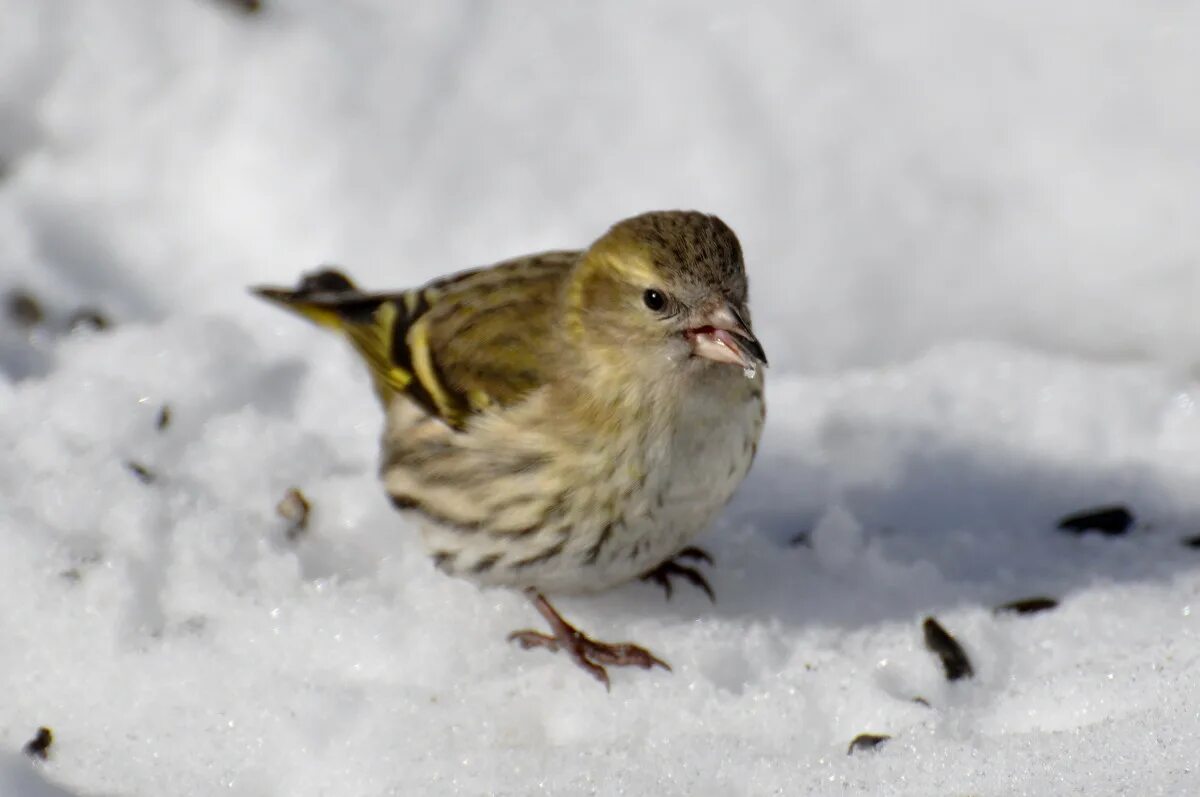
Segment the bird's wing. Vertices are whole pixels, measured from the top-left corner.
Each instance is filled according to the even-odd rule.
[[[462,429],[472,415],[492,405],[510,406],[547,381],[557,339],[555,331],[564,281],[580,252],[549,252],[457,274],[406,292],[382,294],[362,293],[342,273],[330,269],[306,276],[295,290],[257,287],[254,292],[316,322],[342,332],[366,362],[384,405],[397,395],[405,396],[455,429]]]

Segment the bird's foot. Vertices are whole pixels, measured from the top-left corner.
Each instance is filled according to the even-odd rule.
[[[565,621],[543,595],[530,589],[527,594],[531,601],[550,626],[551,634],[530,630],[516,631],[509,635],[509,640],[518,642],[524,650],[542,646],[554,652],[564,648],[576,664],[593,676],[609,689],[610,683],[605,666],[636,666],[646,669],[657,666],[670,671],[670,666],[642,647],[629,643],[607,643],[591,639]]]
[[[681,563],[681,560],[700,562],[713,565],[713,558],[701,548],[690,546],[683,549],[672,558],[664,562],[641,576],[641,580],[655,583],[663,588],[668,599],[672,596],[673,588],[671,577],[677,576],[682,578],[707,594],[711,601],[715,603],[715,593],[704,575],[693,566]]]

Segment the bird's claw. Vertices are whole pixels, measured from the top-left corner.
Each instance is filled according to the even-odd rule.
[[[704,562],[709,565],[713,565],[714,561],[711,555],[703,549],[696,546],[687,546],[676,554],[675,559],[691,559]]]
[[[642,580],[655,583],[662,587],[668,599],[672,597],[673,591],[672,576],[677,576],[682,578],[704,592],[714,604],[715,602],[715,593],[705,576],[692,566],[680,563],[680,560],[692,560],[712,565],[714,559],[705,551],[697,547],[689,546],[678,553],[671,559],[662,563],[642,576]]]

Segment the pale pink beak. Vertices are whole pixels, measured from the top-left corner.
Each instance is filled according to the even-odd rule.
[[[744,369],[752,369],[758,365],[767,365],[767,358],[761,345],[731,305],[726,304],[708,315],[702,325],[687,330],[685,334],[692,346],[693,354],[717,362],[736,365]]]

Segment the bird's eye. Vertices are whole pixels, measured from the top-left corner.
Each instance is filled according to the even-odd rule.
[[[663,310],[665,308],[667,301],[663,293],[655,289],[647,289],[643,295],[643,300],[647,308],[656,312]]]

